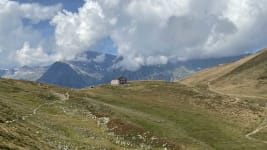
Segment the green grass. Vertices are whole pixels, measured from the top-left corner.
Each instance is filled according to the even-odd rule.
[[[200,93],[177,83],[160,82],[155,81],[151,82],[133,82],[125,86],[110,86],[106,85],[98,87],[94,89],[88,89],[87,93],[93,98],[108,104],[114,105],[124,109],[122,110],[114,108],[113,111],[119,111],[119,115],[120,115],[135,122],[156,134],[162,137],[167,137],[171,140],[189,147],[197,147],[200,149],[262,149],[267,145],[248,140],[244,136],[248,130],[246,127],[242,127],[243,118],[236,118],[232,120],[231,116],[225,112],[221,112],[220,107],[225,107],[223,111],[237,111],[251,111],[250,109],[240,108],[237,106],[221,106],[222,100],[223,102],[225,98],[212,95]]]
[[[252,136],[255,138],[260,140],[267,141],[267,133],[266,129],[264,130],[263,130],[259,132]]]
[[[79,103],[74,99],[79,97],[78,93],[76,97],[73,91],[72,93],[74,98],[68,100],[72,102],[63,102],[52,93],[54,92],[63,94],[71,90],[65,88],[30,82],[19,81],[3,79],[0,79],[0,149],[48,149],[46,150],[68,148],[73,149],[121,149],[120,147],[113,143],[107,138],[105,133],[97,126],[96,121],[86,116],[89,110],[81,108]],[[29,117],[25,120],[21,119],[25,116],[32,113],[35,108],[46,103],[48,104],[40,108],[37,113]],[[5,123],[5,121],[10,121],[13,120],[17,120],[12,123]],[[59,102],[49,106],[49,104],[57,101]]]
[[[254,129],[261,121],[260,115],[264,112],[249,107],[256,104],[251,102],[239,104],[234,104],[229,101],[228,97],[220,96],[202,89],[187,87],[178,83],[174,83],[158,81],[144,81],[132,82],[128,85],[122,86],[114,86],[106,85],[98,86],[92,89],[73,90],[66,88],[31,82],[2,79],[0,80],[0,149],[59,149],[63,147],[73,149],[132,149],[129,147],[123,147],[114,143],[108,136],[108,132],[102,128],[98,127],[96,121],[88,117],[88,113],[91,112],[98,116],[106,116],[111,118],[114,124],[108,124],[111,126],[121,127],[113,132],[129,135],[124,140],[131,140],[133,136],[140,134],[149,133],[148,138],[155,137],[159,138],[158,144],[154,144],[154,149],[160,149],[164,143],[181,145],[185,149],[217,149],[226,150],[236,149],[244,150],[257,149],[261,150],[266,148],[266,144],[245,138],[246,134]],[[63,101],[53,93],[65,94],[67,91],[70,95],[70,100]],[[30,114],[33,110],[42,104],[46,104],[41,107],[35,115],[29,116],[25,121],[21,117]],[[14,123],[7,124],[3,122],[16,119]],[[261,135],[256,134],[257,138],[266,138]],[[137,141],[131,141],[136,144],[141,144]]]

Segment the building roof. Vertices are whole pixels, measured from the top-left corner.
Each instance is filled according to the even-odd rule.
[[[116,79],[118,80],[127,80],[127,78],[122,76],[121,76]]]

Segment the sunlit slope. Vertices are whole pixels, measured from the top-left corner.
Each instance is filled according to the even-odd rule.
[[[136,82],[132,82],[128,85],[122,86],[115,86],[105,85],[96,87],[92,89],[87,89],[81,90],[89,96],[88,101],[95,102],[91,99],[97,100],[96,103],[100,103],[110,108],[117,115],[136,123],[160,137],[167,137],[170,141],[181,144],[187,149],[264,149],[267,145],[261,142],[248,139],[245,135],[253,130],[262,120],[261,115],[264,114],[263,108],[246,102],[236,102],[235,99],[199,88],[193,88],[187,87],[178,83],[173,83],[157,81],[140,81]]]
[[[192,75],[180,81],[182,83],[186,84],[190,86],[201,85],[208,85],[217,90],[223,92],[230,94],[235,94],[246,93],[246,95],[256,95],[260,96],[267,97],[267,49],[264,49],[254,54],[249,56],[248,56],[238,61],[221,65],[203,70]]]
[[[264,113],[260,115],[262,115],[262,119],[258,125],[250,132],[246,134],[246,137],[251,140],[261,142],[267,145],[267,138],[266,134],[267,128],[267,114],[266,116],[267,108],[267,49],[264,49],[254,54],[249,56],[248,56],[238,61],[226,64],[221,65],[203,70],[192,75],[178,82],[186,85],[192,87],[196,87],[204,89],[208,91],[216,93],[219,95],[227,95],[230,99],[235,99],[237,103],[248,103],[249,107],[253,106],[261,107]]]
[[[0,149],[116,149],[153,149],[157,150],[166,148],[171,149],[198,149],[202,150],[211,149],[262,149],[266,148],[264,136],[265,131],[252,133],[262,121],[265,112],[262,106],[243,101],[237,101],[234,98],[216,93],[199,87],[188,87],[179,83],[175,83],[158,81],[141,81],[131,82],[127,85],[121,86],[116,86],[104,85],[86,89],[76,90],[37,83],[3,79],[0,80]]]
[[[82,99],[73,92],[65,88],[57,87],[36,83],[11,80],[4,79],[0,79],[0,149],[23,149],[27,150],[32,149],[48,149],[46,150],[56,149],[115,149],[119,150],[123,148],[115,144],[109,139],[104,131],[97,125],[96,120],[90,118],[90,111],[84,106],[89,106],[90,104],[83,105],[76,99]]]

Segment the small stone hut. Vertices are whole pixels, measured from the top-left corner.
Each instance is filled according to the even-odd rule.
[[[126,77],[122,77],[122,76],[118,78],[111,81],[111,85],[120,85],[127,84],[127,78]]]

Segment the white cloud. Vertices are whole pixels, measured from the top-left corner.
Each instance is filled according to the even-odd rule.
[[[60,9],[60,5],[52,6],[43,6],[36,4],[20,4],[17,2],[6,0],[0,1],[0,42],[1,58],[0,66],[15,63],[12,59],[15,53],[21,55],[21,59],[30,59],[25,61],[18,60],[19,64],[30,64],[35,62],[39,63],[56,59],[72,59],[91,48],[99,41],[103,38],[110,37],[114,42],[118,50],[118,54],[125,59],[113,66],[126,68],[130,70],[135,70],[144,65],[164,64],[172,60],[181,60],[197,58],[227,56],[241,54],[249,50],[259,49],[267,46],[267,30],[265,30],[267,23],[267,0],[197,0],[99,0],[85,0],[85,4],[76,12],[70,12],[66,10],[57,13]],[[21,20],[24,18],[31,20],[33,24],[43,20],[49,20],[53,17],[50,23],[55,27],[55,41],[53,42],[43,38],[41,34],[30,26],[26,26]],[[46,45],[54,45],[55,51],[47,51]],[[37,55],[41,61],[33,60],[29,56]],[[28,41],[28,45],[23,44]]]
[[[88,48],[94,44],[99,39],[106,35],[105,26],[104,27],[105,17],[102,12],[102,9],[97,2],[91,1],[87,1],[82,8],[79,8],[78,13],[69,12],[65,10],[59,13],[55,16],[51,22],[51,24],[55,26],[56,29],[55,34],[56,42],[58,53],[62,55],[66,59],[72,59],[76,55],[88,50]]]
[[[31,45],[27,42],[25,42],[22,48],[16,51],[14,57],[19,64],[24,65],[31,65],[33,64],[38,65],[42,65],[52,61],[60,59],[60,57],[55,55],[48,55],[48,54],[44,52],[43,48],[40,46],[39,46],[35,48],[31,47]]]
[[[98,40],[106,36],[110,36],[118,48],[118,54],[125,58],[114,66],[119,67],[124,67],[130,70],[134,70],[143,65],[162,64],[166,63],[171,59],[185,59],[205,57],[213,57],[226,56],[240,54],[251,49],[261,48],[267,45],[265,40],[267,36],[265,28],[267,24],[267,0],[256,1],[252,0],[220,0],[216,1],[212,0],[201,0],[197,1],[189,0],[141,0],[115,0],[111,1],[107,0],[86,0],[84,6],[80,8],[78,13],[73,13],[67,12],[59,14],[54,18],[53,23],[56,27],[57,31],[56,36],[58,46],[64,50],[70,47],[67,51],[72,54],[78,51],[79,53],[88,49]]]
[[[61,5],[59,4],[52,6],[46,7],[48,6],[42,6],[36,3],[33,3],[29,4],[20,4],[19,8],[21,12],[20,16],[29,19],[30,19],[35,23],[36,23],[42,20],[50,20],[52,16],[53,16],[58,12],[61,7]]]
[[[94,58],[94,61],[98,63],[101,63],[105,61],[106,57],[106,55],[105,54],[101,54],[95,57],[97,58]]]
[[[22,60],[23,58],[27,59],[35,56],[30,56],[34,53],[24,53],[25,56],[20,57],[20,60],[17,61],[15,55],[16,57],[17,50],[25,48],[25,42],[26,42],[33,47],[37,47],[37,51],[41,51],[40,47],[38,50],[38,47],[43,46],[48,49],[48,44],[49,39],[45,39],[40,32],[34,29],[31,25],[42,21],[51,19],[61,8],[61,5],[49,6],[42,6],[38,4],[33,3],[29,4],[21,4],[17,2],[8,0],[1,0],[0,5],[0,47],[1,51],[0,60],[0,67],[10,67],[15,66],[22,65],[29,60]],[[29,20],[31,23],[27,25],[22,21],[25,19]],[[31,65],[36,63],[35,61],[31,61]],[[48,51],[47,49],[44,53]]]

